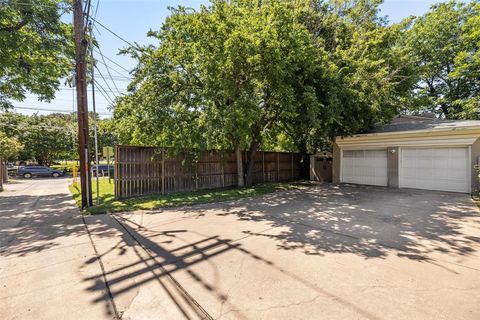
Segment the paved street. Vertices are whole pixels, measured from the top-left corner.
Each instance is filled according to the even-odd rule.
[[[327,185],[266,195],[258,198],[162,210],[85,217],[94,243],[93,247],[78,212],[67,194],[67,180],[41,180],[23,181],[9,186],[10,191],[0,195],[1,230],[1,319],[110,319],[116,316],[126,319],[448,319],[480,319],[480,213],[468,195],[427,191]]]

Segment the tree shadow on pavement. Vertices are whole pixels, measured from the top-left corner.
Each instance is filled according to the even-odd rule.
[[[351,253],[367,258],[384,258],[390,253],[395,253],[399,256],[419,260],[429,260],[428,254],[436,253],[460,256],[473,254],[478,248],[480,237],[474,235],[480,231],[480,213],[468,196],[460,194],[400,189],[393,190],[386,188],[358,186],[340,186],[325,185],[300,191],[288,191],[269,195],[246,202],[224,205],[219,215],[236,215],[239,221],[265,221],[272,227],[284,227],[279,234],[271,235],[245,230],[245,235],[274,238],[277,242],[277,248],[283,250],[301,250],[307,254],[342,253]]]
[[[89,217],[92,235],[96,235],[98,231],[95,226],[109,225],[111,234],[115,234],[115,238],[121,240],[99,252],[99,258],[113,265],[113,261],[117,261],[117,266],[107,267],[103,274],[97,274],[83,279],[92,285],[87,289],[97,294],[94,303],[105,301],[111,295],[116,302],[120,313],[128,309],[141,288],[150,283],[155,283],[159,285],[158,290],[165,292],[169,299],[185,319],[202,319],[220,317],[225,313],[234,312],[235,318],[240,319],[249,319],[248,315],[243,313],[245,306],[236,306],[230,301],[229,292],[223,290],[218,286],[219,278],[226,276],[218,273],[216,256],[236,252],[251,259],[264,264],[287,277],[324,296],[337,302],[363,316],[372,319],[378,319],[376,316],[349,301],[311,283],[300,276],[292,273],[268,259],[247,249],[234,239],[224,238],[218,235],[206,236],[193,230],[183,229],[167,229],[160,231],[146,227],[120,215],[114,217],[104,216],[93,216]],[[196,299],[199,295],[194,296],[190,294],[193,281],[195,287],[201,287],[201,296],[210,295],[221,307],[220,314],[209,314]],[[213,271],[214,277],[207,279],[199,271],[206,266],[195,266],[202,263],[207,263]],[[189,280],[187,289],[177,280],[178,272],[187,273]],[[131,257],[127,263],[120,263],[117,255],[123,255],[125,251],[130,251]],[[186,241],[178,238],[184,234],[197,235],[199,240],[193,241]],[[169,238],[186,244],[169,248],[161,244],[170,244]],[[110,293],[99,291],[106,283],[110,287]],[[122,296],[130,296],[122,304]],[[94,263],[97,259],[92,259],[86,263]],[[143,250],[147,250],[147,256]],[[112,218],[110,222],[105,221]]]
[[[86,235],[86,231],[77,208],[73,204],[71,195],[67,194],[58,194],[45,197],[27,195],[11,196],[4,196],[0,197],[0,256],[27,256],[30,254],[40,252],[62,246],[62,237]]]

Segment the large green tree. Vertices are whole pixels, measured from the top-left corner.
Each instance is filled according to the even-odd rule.
[[[419,76],[419,80],[413,91],[414,98],[411,102],[410,108],[420,110],[430,110],[447,119],[480,119],[480,1],[474,0],[469,2],[451,1],[434,5],[425,15],[415,19],[406,42],[407,46],[415,53],[415,60]]]
[[[115,118],[122,138],[130,142],[161,145],[186,150],[225,149],[248,150],[245,178],[247,184],[251,184],[256,150],[275,144],[274,139],[285,141],[286,133],[290,141],[283,145],[296,144],[299,151],[306,153],[315,140],[327,140],[336,135],[348,135],[377,122],[389,120],[397,111],[402,94],[408,89],[409,73],[408,52],[398,44],[404,30],[404,25],[387,26],[376,16],[378,1],[338,1],[332,4],[320,2],[275,0],[267,1],[244,0],[224,1],[217,0],[197,11],[184,8],[175,9],[160,31],[149,34],[159,40],[158,46],[145,48],[141,51],[134,48],[128,50],[140,61],[131,89],[131,94],[120,100],[115,110]]]
[[[52,0],[0,0],[0,110],[11,106],[11,100],[24,100],[28,92],[37,95],[40,100],[49,101],[54,98],[54,94],[60,84],[59,80],[68,75],[72,68],[73,47],[72,42],[72,29],[70,24],[61,21],[61,17],[68,9],[68,1]]]
[[[349,135],[368,128],[376,123],[389,121],[403,106],[409,90],[415,81],[415,67],[411,60],[411,51],[403,45],[408,26],[407,22],[399,24],[387,24],[386,20],[378,15],[378,7],[381,1],[376,0],[338,1],[316,2],[303,15],[302,20],[310,32],[317,46],[322,46],[328,56],[328,61],[333,67],[334,72],[328,81],[322,81],[321,69],[301,70],[294,79],[298,105],[296,111],[290,118],[282,120],[281,127],[288,135],[301,153],[310,153],[331,148],[331,142],[334,137],[340,135]]]
[[[191,149],[203,150],[211,148],[228,149],[248,149],[246,168],[246,183],[251,185],[254,159],[265,132],[272,129],[281,117],[294,111],[296,107],[292,78],[301,69],[311,68],[315,65],[327,69],[329,63],[323,63],[324,52],[312,42],[309,32],[299,21],[301,9],[294,2],[280,1],[213,1],[210,7],[202,7],[198,13],[184,8],[175,9],[160,31],[150,33],[160,41],[158,48],[151,48],[141,55],[139,68],[134,85],[134,93],[121,101],[115,112],[120,126],[135,140],[145,143],[154,143],[184,150]]]

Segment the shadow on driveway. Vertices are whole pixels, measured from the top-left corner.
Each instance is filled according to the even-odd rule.
[[[113,217],[105,216],[89,217],[93,234],[100,238],[110,235],[114,245],[105,246],[100,252],[100,258],[111,262],[105,273],[114,299],[126,295],[133,296],[120,303],[119,309],[127,312],[143,286],[154,282],[159,284],[183,316],[187,319],[217,317],[233,311],[236,318],[250,318],[244,311],[247,306],[238,304],[238,297],[233,302],[230,292],[218,284],[222,281],[230,282],[225,267],[219,264],[219,257],[240,255],[260,263],[272,273],[278,273],[293,281],[365,318],[381,318],[359,304],[313,283],[305,274],[290,272],[287,267],[262,255],[262,251],[253,251],[244,246],[245,240],[268,239],[274,242],[278,252],[297,252],[309,257],[322,257],[329,254],[349,254],[366,259],[385,259],[393,254],[411,261],[427,262],[457,275],[454,268],[445,267],[443,262],[455,264],[458,259],[478,255],[480,222],[479,211],[468,196],[461,194],[369,187],[323,185],[302,190],[280,192],[250,199],[151,212],[120,214]],[[191,287],[197,287],[215,298],[218,306],[203,309],[203,294],[190,294]],[[213,277],[207,277],[200,270],[206,263],[213,271]],[[84,279],[97,284],[103,282],[101,274]],[[130,251],[135,254],[119,263],[117,258]],[[245,258],[220,258],[235,261],[235,268]],[[318,297],[314,295],[303,302],[313,303]],[[277,308],[291,306],[283,301]],[[105,296],[99,296],[94,302],[104,301]],[[94,292],[99,285],[93,285],[88,289]],[[285,296],[286,301],[296,298]],[[187,288],[183,287],[185,282],[191,285]],[[177,276],[184,280],[177,281]]]

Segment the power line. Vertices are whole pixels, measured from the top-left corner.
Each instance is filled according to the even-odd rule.
[[[98,11],[100,0],[98,0],[96,4],[95,13],[94,14],[94,18],[96,18]]]
[[[130,42],[124,38],[120,36],[115,32],[109,28],[104,25],[100,22],[94,18],[90,16],[90,19],[112,34],[118,38],[119,39],[126,43],[130,46],[133,47],[137,47]]]
[[[29,107],[18,107],[14,106],[13,108],[15,109],[24,110],[42,111],[48,112],[52,112],[67,113],[71,114],[74,112],[71,110],[53,109],[45,109]],[[97,111],[97,114],[102,115],[112,115],[112,113],[103,113],[105,112],[99,113]]]
[[[66,104],[65,102],[61,104],[55,102],[45,103],[34,101],[16,101],[12,104],[20,106],[25,106],[29,107],[33,105],[35,106],[42,107],[46,107],[48,108],[53,107],[57,108],[58,107],[63,108],[67,108],[71,109],[71,105]],[[102,103],[108,105],[108,103],[104,102]]]
[[[58,88],[58,90],[66,90],[70,91],[71,90],[75,90],[75,88]],[[119,90],[122,91],[124,93],[128,93],[128,90],[126,89],[122,89],[124,90]],[[104,89],[105,91],[114,92],[116,91],[105,89]],[[91,89],[87,89],[87,91],[91,91]]]
[[[121,78],[120,77],[124,79],[125,80],[131,81],[131,78],[130,77],[125,75],[116,69],[111,66],[109,66],[110,69],[114,71],[120,76],[117,77]],[[99,60],[97,60],[95,61],[105,66],[106,66],[108,65],[103,62]]]
[[[107,56],[103,55],[105,58],[106,59],[114,64],[129,74],[132,72],[130,71],[124,67]],[[94,48],[93,50],[98,53],[101,54],[101,53]]]
[[[106,85],[114,97],[116,98],[116,96],[112,89],[110,87],[108,83],[101,72],[96,66],[95,68],[99,73],[103,81]],[[108,95],[111,100],[112,101],[115,99],[111,99],[110,95],[106,92],[107,97]],[[97,83],[99,82],[95,80],[96,84]]]
[[[98,47],[99,53],[100,51],[100,56],[101,56],[106,68],[108,74],[110,78],[111,79],[114,86],[118,93],[121,95],[121,94],[110,72],[108,65],[106,63],[102,53],[100,47]],[[102,74],[96,66],[95,67],[99,72],[101,77],[103,78],[103,76]],[[104,80],[105,82],[105,79]]]
[[[114,103],[110,96],[106,93],[104,88],[100,85],[98,81],[95,79],[94,81],[98,88],[98,90],[105,99],[110,102],[111,105],[114,105]]]

